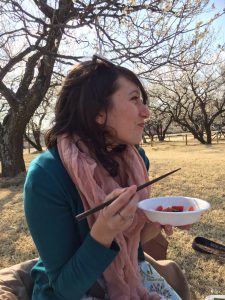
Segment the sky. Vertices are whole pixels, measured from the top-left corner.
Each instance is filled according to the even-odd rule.
[[[218,32],[218,35],[221,41],[221,44],[225,44],[225,14],[224,14],[217,20],[213,23],[213,27],[214,27],[216,32]],[[215,8],[215,12],[221,12],[223,9],[225,12],[225,0],[211,0],[210,2],[211,6],[214,2]],[[204,14],[206,15],[206,19],[209,15],[209,14]]]

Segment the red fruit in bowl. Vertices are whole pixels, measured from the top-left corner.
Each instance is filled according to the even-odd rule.
[[[161,205],[157,207],[156,210],[157,211],[163,211],[163,206]]]
[[[188,211],[194,211],[194,207],[192,206],[191,205],[188,209]]]
[[[185,207],[181,205],[179,206],[172,206],[172,211],[174,211],[183,212],[184,208]]]
[[[172,207],[168,207],[162,210],[165,212],[172,212],[172,210],[173,212]]]

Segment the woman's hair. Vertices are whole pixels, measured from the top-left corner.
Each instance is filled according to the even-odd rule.
[[[111,105],[111,97],[117,90],[119,86],[117,81],[119,77],[124,77],[137,85],[140,89],[142,95],[143,103],[147,104],[147,95],[140,81],[133,72],[126,68],[108,63],[104,61],[97,60],[83,62],[73,68],[66,77],[62,86],[55,108],[55,119],[54,126],[46,133],[45,138],[46,146],[50,148],[57,145],[57,138],[59,135],[66,134],[71,137],[75,134],[83,141],[112,176],[116,176],[118,171],[118,164],[114,158],[117,153],[123,151],[127,145],[119,145],[110,151],[108,150],[110,146],[108,136],[110,131],[105,124],[97,124],[96,119],[100,112],[106,112],[106,117]]]

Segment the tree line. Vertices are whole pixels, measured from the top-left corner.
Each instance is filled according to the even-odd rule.
[[[216,130],[225,134],[225,62],[224,49],[221,47],[216,48],[212,46],[214,36],[209,33],[195,46],[194,52],[189,52],[187,56],[176,65],[170,65],[155,73],[155,82],[149,86],[149,94],[151,101],[151,109],[152,115],[145,128],[145,133],[150,136],[154,133],[158,135],[159,140],[163,141],[167,132],[170,128],[172,122],[177,124],[182,130],[190,132],[202,144],[212,144],[212,131]]]
[[[44,113],[48,114],[47,107],[52,105],[53,96],[65,73],[71,65],[84,59],[97,51],[104,55],[115,63],[130,67],[137,73],[148,87],[150,103],[154,116],[159,118],[164,115],[163,120],[168,122],[175,121],[186,127],[199,139],[203,139],[201,131],[203,126],[208,135],[205,142],[210,143],[209,132],[214,121],[224,113],[224,66],[223,45],[213,48],[209,41],[211,24],[224,13],[215,11],[214,7],[210,7],[208,0],[199,1],[183,0],[166,1],[154,0],[114,0],[110,1],[96,0],[86,0],[82,1],[62,0],[49,1],[43,0],[0,0],[1,29],[0,38],[0,153],[2,168],[2,176],[14,176],[26,170],[23,158],[23,138],[26,131],[27,124],[33,120],[32,130],[38,132],[38,124],[34,125],[39,115],[41,119]],[[201,21],[200,17],[202,13],[210,10],[216,12],[206,21]]]

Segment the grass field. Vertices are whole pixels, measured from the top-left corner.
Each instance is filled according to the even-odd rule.
[[[169,247],[168,258],[174,260],[179,263],[186,272],[188,279],[197,298],[203,300],[207,294],[225,294],[225,262],[215,257],[199,253],[194,251],[191,246],[193,240],[197,235],[204,236],[217,242],[225,244],[225,142],[223,141],[212,146],[207,146],[191,143],[187,146],[182,142],[175,142],[154,143],[152,147],[148,145],[143,146],[151,162],[150,171],[150,178],[156,177],[166,172],[176,168],[181,167],[180,171],[156,184],[152,188],[151,196],[182,195],[196,197],[207,200],[211,203],[211,209],[204,213],[199,223],[194,224],[190,231],[182,231],[176,228],[172,237],[169,237],[170,246]],[[36,257],[37,253],[31,239],[24,219],[22,191],[24,176],[20,176],[14,179],[6,179],[0,178],[0,248],[0,268],[8,266],[24,260]],[[30,161],[37,154],[25,154],[26,165],[28,166]]]

